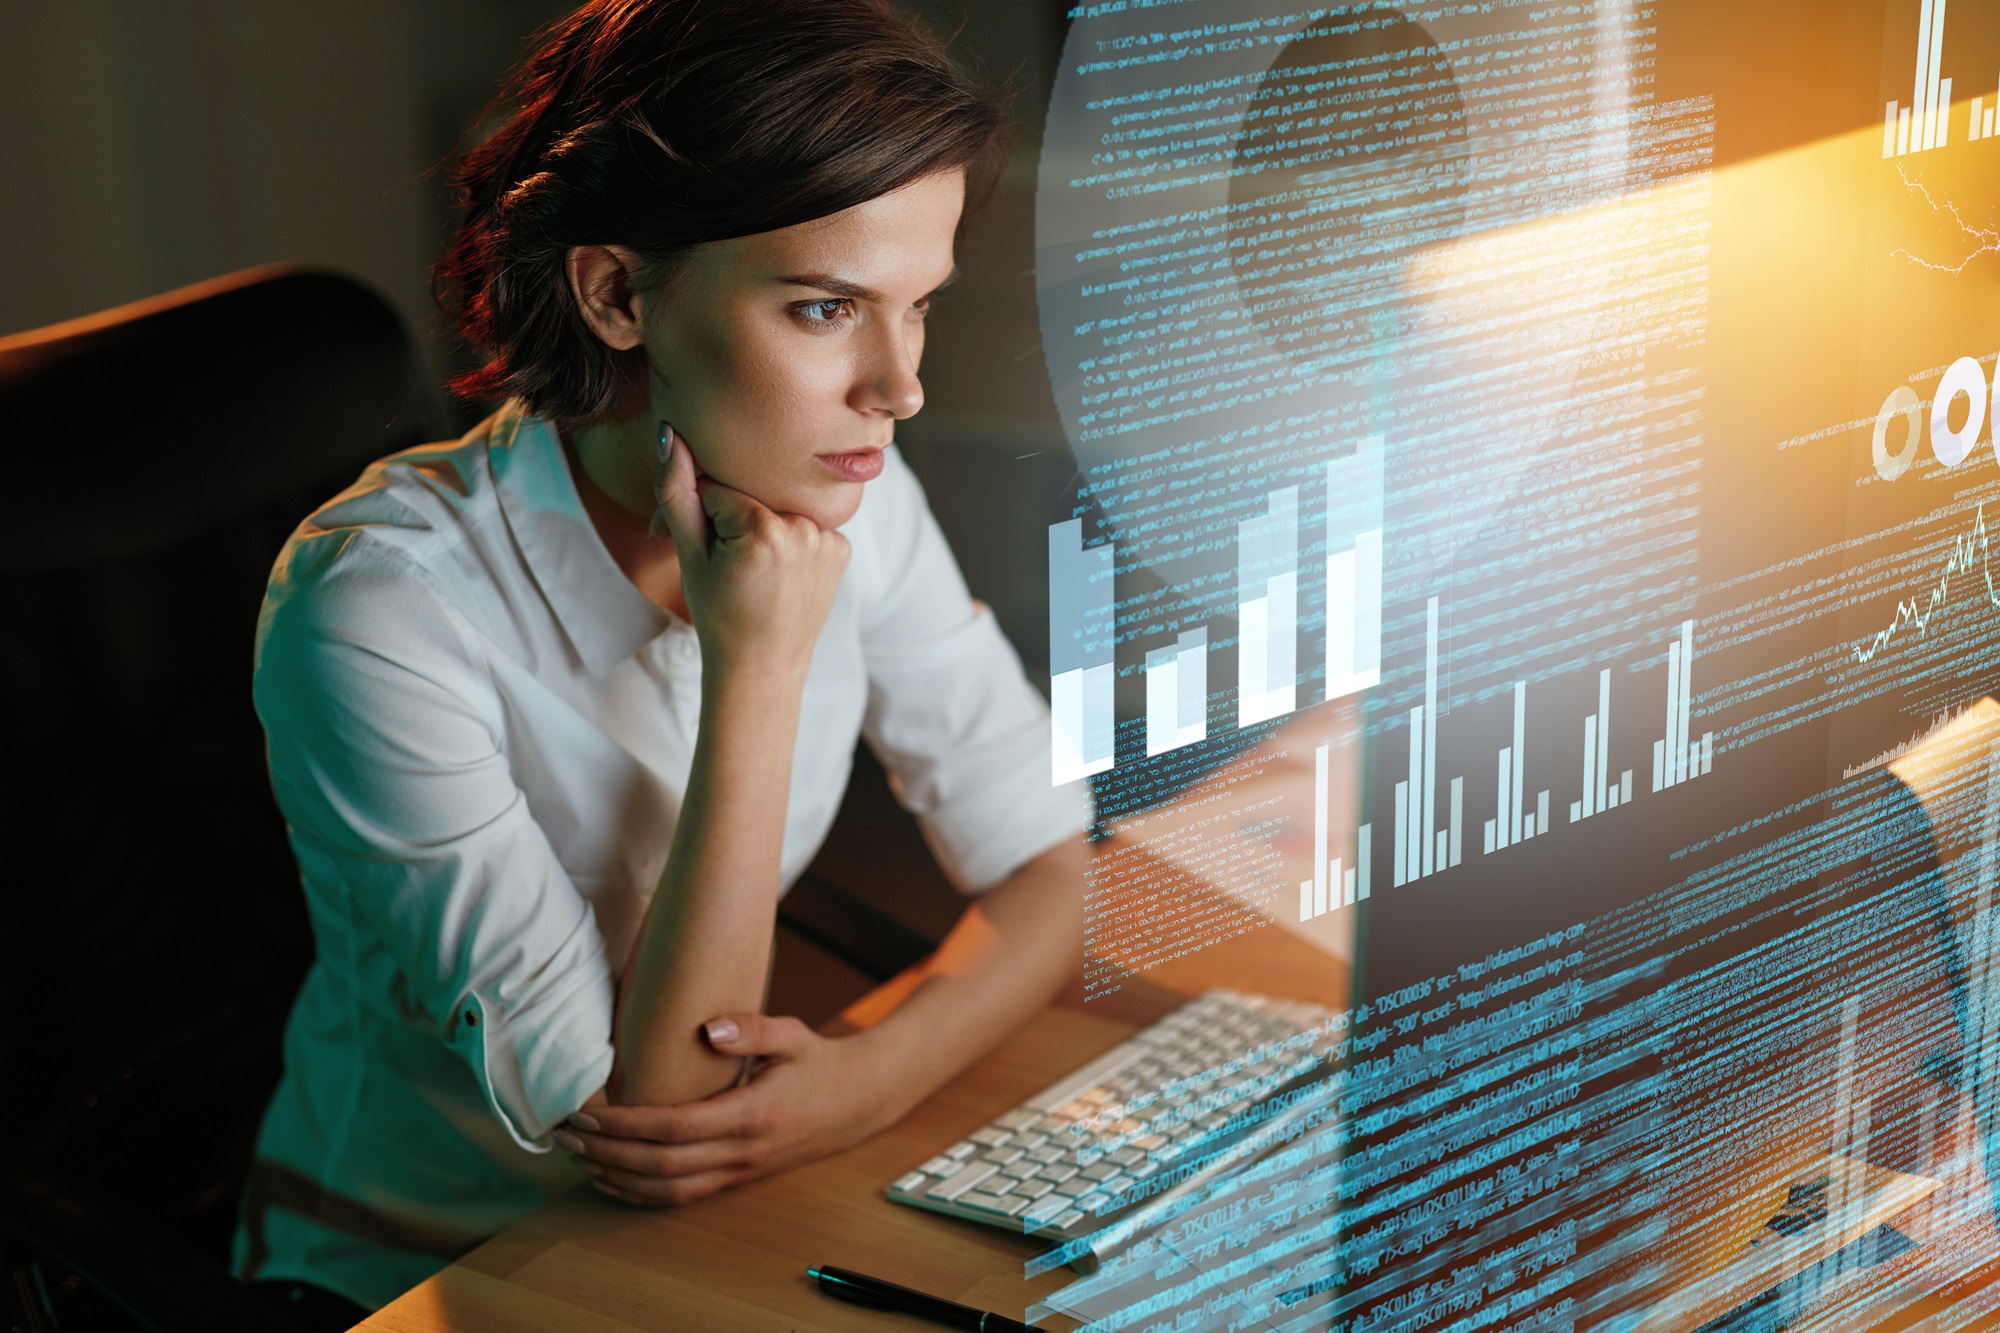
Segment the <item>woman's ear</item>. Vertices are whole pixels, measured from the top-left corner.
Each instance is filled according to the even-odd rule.
[[[643,261],[630,247],[605,245],[571,247],[565,257],[565,268],[571,290],[586,324],[609,347],[622,351],[639,346],[644,338],[642,286],[639,275]]]

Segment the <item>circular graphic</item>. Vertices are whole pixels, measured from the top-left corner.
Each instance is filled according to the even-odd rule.
[[[1941,380],[1933,400],[1930,427],[1930,435],[1933,452],[1946,468],[1954,467],[1968,455],[1984,429],[1988,406],[1987,382],[1980,363],[1969,357],[1962,357],[1953,363]],[[1952,403],[1963,395],[1969,404],[1964,427],[1956,432],[1951,429],[1949,422]]]
[[[1875,469],[1883,480],[1894,481],[1910,468],[1916,457],[1923,430],[1923,421],[1920,401],[1914,390],[1906,385],[1900,386],[1889,395],[1878,414],[1873,437],[1873,456]],[[1892,455],[1886,447],[1890,425],[1899,415],[1905,423],[1905,440],[1899,451]]]

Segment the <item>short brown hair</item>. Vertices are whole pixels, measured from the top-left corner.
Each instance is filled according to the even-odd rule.
[[[769,231],[839,212],[942,169],[968,170],[968,210],[990,193],[1007,147],[1007,116],[999,99],[955,65],[937,38],[877,0],[594,0],[543,32],[494,103],[507,117],[492,134],[461,157],[454,174],[463,216],[434,276],[439,300],[465,339],[488,355],[484,365],[453,380],[453,391],[466,398],[520,397],[538,415],[585,421],[613,412],[629,374],[628,355],[603,345],[582,320],[564,273],[566,252],[575,245],[616,244],[633,247],[663,279],[677,256],[704,243]]]

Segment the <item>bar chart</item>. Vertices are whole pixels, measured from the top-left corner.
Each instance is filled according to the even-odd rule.
[[[1393,883],[1397,887],[1462,863],[1463,777],[1451,779],[1446,828],[1438,828],[1436,758],[1437,678],[1439,599],[1433,596],[1427,602],[1424,700],[1410,712],[1409,779],[1396,784]]]
[[[1182,632],[1174,646],[1149,651],[1146,658],[1147,752],[1149,758],[1206,739],[1208,634],[1205,628]]]
[[[1582,763],[1582,779],[1580,799],[1570,804],[1570,822],[1578,822],[1631,802],[1633,772],[1628,769],[1615,781],[1611,780],[1609,758],[1610,738],[1611,672],[1608,667],[1599,672],[1599,711],[1585,718]]]
[[[1373,465],[1385,445],[1380,437],[1371,437],[1362,443],[1359,466],[1351,458],[1328,462],[1326,476],[1327,622],[1325,648],[1325,698],[1332,701],[1376,686],[1380,682],[1383,544],[1379,501],[1366,503],[1366,486],[1357,508],[1355,473]]]
[[[1300,882],[1300,922],[1368,900],[1370,892],[1372,825],[1363,822],[1356,831],[1353,866],[1347,865],[1345,855],[1329,858],[1330,840],[1329,745],[1319,745],[1315,752],[1315,819],[1313,877]]]
[[[1668,645],[1668,691],[1664,737],[1653,744],[1653,790],[1657,792],[1710,772],[1713,758],[1713,733],[1705,731],[1697,742],[1691,736],[1691,679],[1694,654],[1693,638],[1694,620],[1682,622],[1680,637]]]
[[[1497,757],[1497,806],[1495,818],[1484,821],[1483,853],[1490,854],[1548,832],[1550,793],[1546,788],[1537,794],[1533,811],[1527,809],[1525,770],[1527,699],[1527,681],[1518,681],[1514,686],[1512,745],[1500,748]]]
[[[1114,579],[1115,549],[1110,541],[1085,549],[1080,519],[1049,526],[1049,556],[1052,784],[1058,786],[1112,769],[1114,762],[1114,653],[1115,623]]]
[[[2000,110],[2000,81],[1996,81],[1996,94],[1989,100],[1983,97],[1973,99],[1969,108],[1968,141],[1976,141],[1993,137],[1996,133],[1996,110]]]
[[[1952,102],[1952,80],[1940,77],[1947,0],[1922,0],[1917,32],[1916,55],[1910,104],[1905,106],[1895,99],[1885,104],[1883,157],[1887,159],[1944,147],[1948,141],[1948,118]],[[1982,127],[1982,112],[1977,102],[1971,118],[1976,130]]]
[[[1297,708],[1298,510],[1298,488],[1294,486],[1269,493],[1266,514],[1238,523],[1239,649],[1239,726],[1248,726],[1289,714]]]

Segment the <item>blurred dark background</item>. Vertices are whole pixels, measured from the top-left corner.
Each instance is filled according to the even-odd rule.
[[[312,947],[249,700],[252,635],[264,578],[289,528],[382,452],[463,432],[487,407],[450,401],[438,386],[463,360],[431,303],[427,273],[451,222],[444,164],[532,33],[570,7],[541,0],[75,0],[55,6],[0,1],[0,384],[0,775],[0,827],[9,843],[0,926],[0,1329],[225,1327],[187,1273],[222,1262],[258,1116],[278,1073],[281,1024]],[[1067,514],[1074,470],[1046,380],[1034,303],[1033,204],[1040,125],[1065,26],[1061,0],[909,0],[967,61],[1014,90],[1020,151],[960,248],[961,278],[936,304],[924,369],[927,407],[898,432],[977,595],[990,605],[1045,689],[1044,525]],[[864,753],[833,837],[780,919],[772,1009],[820,1021],[931,947],[961,908]],[[309,271],[98,326],[32,332],[271,263]],[[224,479],[256,476],[255,485],[222,498]]]
[[[376,287],[410,324],[433,382],[461,363],[430,299],[427,274],[451,219],[442,163],[478,118],[529,35],[573,6],[540,0],[76,0],[58,5],[0,0],[0,126],[0,254],[0,337],[63,321],[254,265],[290,261],[338,269]],[[1015,90],[1022,145],[996,198],[971,226],[960,256],[963,278],[941,298],[924,370],[929,405],[901,433],[973,579],[1031,661],[1044,646],[1038,580],[1019,581],[1009,559],[1070,473],[1041,358],[1033,295],[1033,191],[1040,126],[1064,29],[1063,0],[905,0],[903,7],[951,38],[961,57]],[[440,398],[441,422],[454,435],[485,412]],[[987,529],[1003,513],[1023,518],[1015,528]]]

